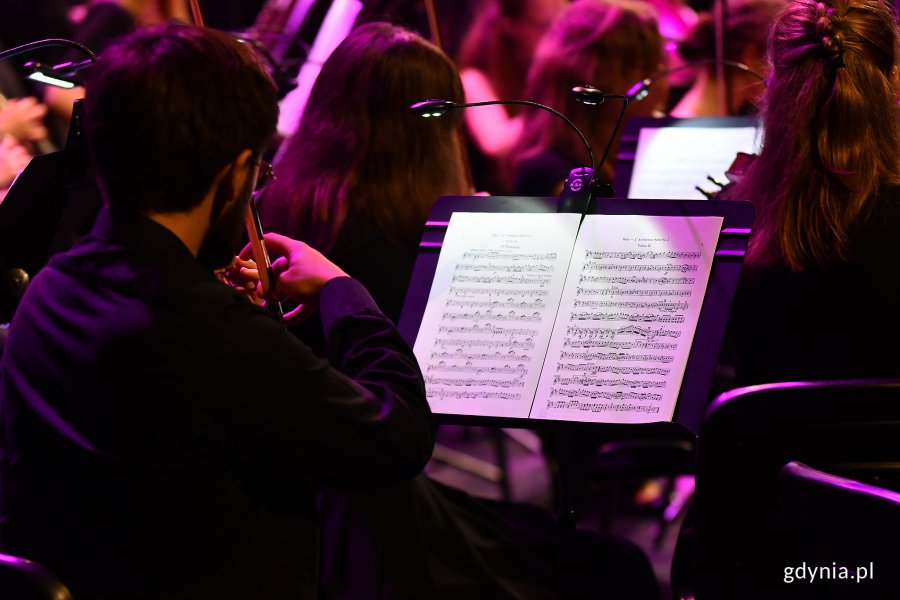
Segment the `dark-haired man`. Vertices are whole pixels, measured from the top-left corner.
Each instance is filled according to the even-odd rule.
[[[67,253],[55,257],[34,279],[18,309],[0,365],[0,548],[46,564],[80,597],[177,598],[250,598],[315,597],[316,536],[309,488],[319,481],[346,487],[371,487],[413,476],[425,465],[433,442],[421,374],[407,345],[360,285],[307,245],[279,236],[266,237],[278,258],[277,295],[320,304],[331,363],[318,359],[273,317],[218,281],[211,270],[231,258],[259,167],[259,154],[274,129],[277,113],[275,89],[247,47],[215,31],[171,25],[135,34],[108,50],[88,82],[85,129],[106,204],[92,232]]]

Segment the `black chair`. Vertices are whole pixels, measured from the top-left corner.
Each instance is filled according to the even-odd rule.
[[[52,573],[45,567],[32,561],[6,554],[0,554],[0,598],[20,600],[72,600],[71,594],[66,586]]]
[[[900,592],[895,572],[900,563],[900,546],[897,542],[900,529],[900,493],[820,471],[793,460],[782,468],[778,483],[778,495],[783,527],[789,540],[790,555],[793,560],[785,568],[785,578],[798,583],[796,598],[877,599],[896,597]]]
[[[785,567],[795,566],[785,531],[779,523],[777,484],[782,466],[795,459],[829,472],[889,488],[900,487],[900,381],[845,381],[831,382],[769,384],[735,390],[721,395],[711,404],[699,436],[693,548],[693,559],[685,562],[693,566],[693,577],[673,571],[673,582],[688,582],[699,599],[796,598],[802,591],[796,584],[785,583]],[[881,568],[885,577],[892,576],[897,564]],[[678,597],[690,596],[681,589],[674,589]]]

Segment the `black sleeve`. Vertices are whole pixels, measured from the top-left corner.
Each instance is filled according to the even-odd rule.
[[[422,471],[433,448],[433,430],[421,373],[411,349],[390,321],[381,313],[361,283],[349,278],[338,278],[324,285],[320,298],[326,344],[331,363],[318,357],[283,326],[259,309],[248,310],[252,334],[230,356],[239,358],[233,369],[253,381],[244,394],[231,394],[228,426],[238,433],[240,460],[260,476],[259,468],[272,477],[306,478],[344,488],[376,487],[410,478]]]

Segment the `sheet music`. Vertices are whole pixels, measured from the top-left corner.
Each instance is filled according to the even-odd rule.
[[[706,178],[711,176],[725,181],[724,173],[734,160],[738,152],[755,153],[757,148],[755,127],[648,127],[640,130],[634,166],[627,197],[649,199],[706,199],[694,186],[709,190],[719,189]]]
[[[580,219],[578,214],[478,213],[454,213],[445,237],[431,291],[414,350],[425,377],[427,394],[432,410],[443,413],[527,418],[556,314]]]
[[[695,333],[723,220],[719,217],[673,217],[630,215],[590,215],[585,218],[577,239],[552,338],[542,372],[531,417],[564,420],[616,423],[671,421]]]

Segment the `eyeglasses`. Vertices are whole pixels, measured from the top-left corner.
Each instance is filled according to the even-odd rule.
[[[272,180],[276,179],[274,169],[272,164],[259,158],[256,162],[258,167],[254,192],[261,192]]]

